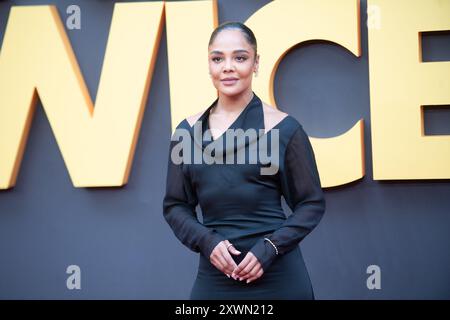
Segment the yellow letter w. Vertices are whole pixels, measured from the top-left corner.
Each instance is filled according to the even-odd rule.
[[[7,189],[15,185],[37,99],[40,99],[75,187],[110,186],[121,186],[127,182],[146,102],[161,34],[163,2],[119,3],[115,5],[95,104],[95,108],[57,10],[55,6],[23,6],[11,8],[0,55],[0,189]]]

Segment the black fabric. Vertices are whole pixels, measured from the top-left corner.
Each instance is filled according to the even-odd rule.
[[[269,164],[248,163],[247,152],[245,158],[246,164],[232,163],[189,163],[173,164],[169,157],[166,191],[163,203],[164,216],[178,239],[194,252],[200,252],[198,273],[190,295],[190,299],[314,299],[314,294],[298,243],[316,227],[325,212],[325,200],[321,187],[313,150],[307,135],[298,121],[289,115],[269,131],[235,143],[232,148],[227,147],[225,134],[212,141],[208,134],[209,125],[208,118],[210,109],[215,105],[217,98],[199,118],[196,126],[191,126],[185,119],[177,126],[177,130],[182,129],[189,132],[191,151],[204,151],[213,146],[219,154],[234,153],[241,149],[260,148],[258,142],[265,138],[269,141],[269,155],[278,152],[279,162],[270,164],[277,166],[277,173],[270,175],[262,175],[260,170]],[[231,255],[238,265],[250,250],[262,265],[264,273],[260,278],[248,284],[227,277],[210,263],[209,257],[216,244],[227,238],[242,254],[238,256]],[[253,98],[229,128],[234,129],[264,129],[264,116],[262,102],[253,91]],[[281,196],[283,196],[293,213],[286,217],[281,205]],[[198,221],[195,211],[197,203],[202,208],[203,224]],[[278,137],[280,148],[272,150],[270,141]],[[278,256],[273,245],[263,238],[268,238],[277,248]],[[177,142],[172,141],[170,151]]]

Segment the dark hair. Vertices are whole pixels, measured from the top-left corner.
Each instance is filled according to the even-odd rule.
[[[244,35],[247,41],[253,48],[255,52],[255,58],[257,54],[257,42],[254,34],[250,28],[249,28],[244,24],[240,22],[236,21],[228,21],[221,24],[212,32],[208,45],[209,46],[213,43],[217,35],[222,31],[228,29],[237,29],[241,31]]]

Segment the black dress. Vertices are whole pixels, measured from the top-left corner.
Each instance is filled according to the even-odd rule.
[[[300,123],[289,114],[265,134],[262,102],[253,91],[253,98],[229,128],[258,131],[256,137],[251,135],[246,139],[233,138],[234,143],[229,146],[226,133],[213,141],[209,130],[208,117],[218,98],[208,107],[192,127],[186,119],[179,123],[171,141],[167,177],[166,192],[163,202],[163,214],[177,238],[192,251],[200,253],[197,275],[189,299],[315,299],[309,276],[298,243],[320,222],[325,210],[325,202],[314,155],[310,142]],[[242,253],[238,256],[231,255],[238,266],[249,250],[255,255],[265,271],[261,277],[249,283],[229,278],[209,261],[209,256],[216,245],[227,238]],[[263,145],[267,147],[264,154],[272,156],[268,164],[258,154],[258,163],[251,163],[249,153]],[[201,150],[215,159],[223,159],[222,163],[198,162],[194,152]],[[284,213],[281,203],[282,195],[293,212],[287,218]],[[201,208],[204,223],[198,221],[195,209],[198,203]],[[246,151],[244,163],[237,162],[237,152]],[[172,152],[184,157],[182,161],[172,161]],[[236,156],[231,164],[225,161],[227,153]],[[261,174],[261,169],[272,167],[272,174]],[[269,238],[278,250],[278,256],[271,243],[263,238]],[[180,153],[180,141],[186,143]]]

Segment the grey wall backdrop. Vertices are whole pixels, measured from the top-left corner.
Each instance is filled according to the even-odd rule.
[[[126,186],[119,188],[74,188],[41,104],[37,106],[16,186],[9,190],[0,191],[0,299],[82,299],[186,299],[194,280],[199,257],[178,242],[162,216],[162,210],[170,132],[170,110],[166,34],[164,30],[129,182]],[[366,0],[361,3],[361,26],[362,58],[356,58],[340,46],[324,42],[312,42],[293,48],[282,62],[275,79],[275,93],[278,105],[300,121],[310,136],[327,137],[341,134],[361,118],[365,120],[366,176],[360,180],[341,187],[326,189],[327,211],[321,223],[301,244],[317,299],[389,299],[450,298],[450,180],[380,182],[372,179],[367,36],[366,21]],[[66,30],[94,101],[96,94],[114,3],[106,0],[28,1],[0,1],[0,44],[3,38],[11,5],[56,4],[61,17],[66,17],[66,7],[76,3],[82,10],[81,30]],[[230,20],[244,21],[255,11],[270,1],[260,0],[219,0],[219,22]],[[446,33],[424,39],[424,59],[450,60],[450,37]],[[427,131],[450,134],[448,110],[433,110],[426,118]],[[81,267],[81,290],[68,290],[66,286],[66,267],[73,264]],[[378,265],[381,270],[381,290],[369,290],[366,285],[368,265]]]

